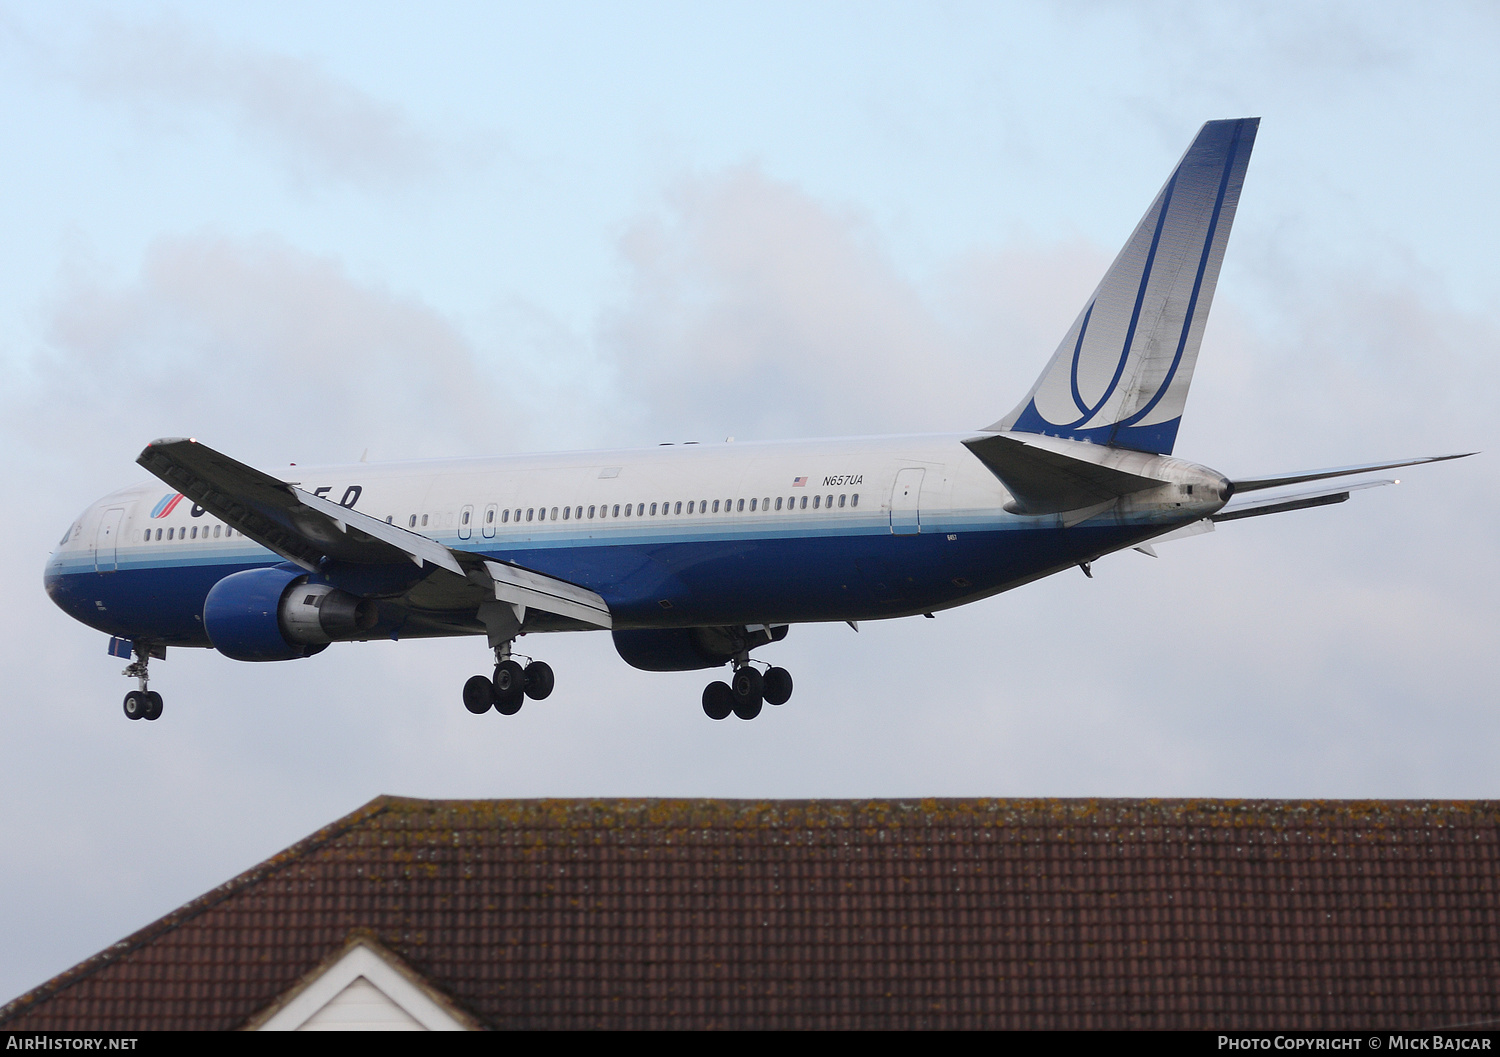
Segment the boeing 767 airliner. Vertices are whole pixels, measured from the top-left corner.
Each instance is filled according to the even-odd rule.
[[[1239,118],[1204,124],[1024,399],[990,426],[944,434],[708,445],[295,469],[292,481],[253,468],[190,438],[149,443],[137,461],[163,483],[133,485],[93,504],[69,527],[45,568],[45,589],[65,613],[111,636],[109,647],[139,684],[123,700],[130,719],[158,719],[163,699],[148,687],[148,662],[171,646],[210,647],[240,662],[308,658],[338,641],[484,635],[494,654],[494,672],[470,677],[461,695],[470,712],[510,714],[553,689],[553,670],[542,660],[522,665],[511,654],[519,635],[608,628],[624,661],[650,671],[733,668],[702,695],[706,715],[749,719],[792,696],[791,675],[749,655],[805,621],[851,622],[928,614],[993,595],[1120,550],[1209,529],[1223,521],[1339,502],[1377,480],[1286,493],[1289,486],[1449,458],[1442,456],[1234,480],[1171,455],[1259,121]]]

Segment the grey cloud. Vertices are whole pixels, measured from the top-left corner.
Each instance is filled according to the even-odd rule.
[[[178,17],[165,16],[149,23],[103,18],[82,60],[77,80],[102,95],[177,113],[201,110],[225,116],[243,136],[276,152],[300,176],[323,176],[360,184],[400,184],[438,169],[439,148],[400,107],[376,98],[324,70],[315,60],[227,44]]]
[[[49,395],[87,408],[90,416],[120,429],[135,447],[161,434],[191,433],[239,446],[247,458],[356,459],[367,445],[378,459],[500,451],[525,433],[520,417],[491,415],[492,384],[468,338],[428,305],[351,278],[337,261],[304,253],[276,239],[244,240],[197,237],[160,240],[149,249],[137,277],[115,284],[81,267],[63,282],[52,309],[47,348],[41,355],[37,373]]]
[[[1009,410],[1064,332],[1078,306],[1062,310],[1061,303],[1085,298],[1099,257],[1081,246],[1030,252],[1025,248],[973,255],[930,284],[918,284],[897,270],[868,219],[853,211],[837,211],[750,166],[680,184],[662,212],[634,223],[620,243],[630,279],[629,298],[601,321],[599,342],[617,364],[621,378],[655,419],[709,440],[717,430],[762,438],[978,427]]]

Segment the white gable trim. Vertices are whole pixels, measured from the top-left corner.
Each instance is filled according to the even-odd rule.
[[[300,1030],[362,977],[393,1005],[427,1030],[441,1031],[475,1030],[478,1024],[377,943],[365,936],[356,936],[332,962],[313,971],[281,999],[245,1026],[253,1030]]]

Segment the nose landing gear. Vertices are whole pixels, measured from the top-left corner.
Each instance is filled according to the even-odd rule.
[[[162,715],[163,701],[161,694],[148,689],[149,672],[148,667],[152,654],[149,647],[143,649],[139,643],[132,646],[136,659],[123,670],[122,675],[137,678],[139,689],[127,692],[123,702],[123,711],[129,720],[141,720],[154,721]]]

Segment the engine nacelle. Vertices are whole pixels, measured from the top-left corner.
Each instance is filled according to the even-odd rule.
[[[324,649],[332,641],[358,638],[376,624],[378,613],[374,603],[325,584],[309,583],[306,573],[274,567],[234,573],[215,584],[205,599],[203,617],[205,629],[214,647],[229,658],[247,661],[287,660],[310,656]]]
[[[788,632],[788,625],[750,625],[752,626],[625,630],[612,631],[613,642],[620,657],[633,667],[648,671],[686,671],[719,667],[731,661],[740,653],[784,638]]]

